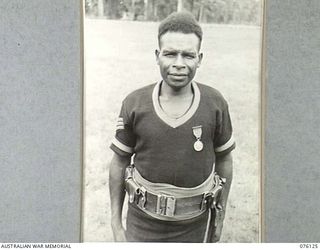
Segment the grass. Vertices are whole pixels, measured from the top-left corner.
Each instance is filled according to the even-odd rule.
[[[120,108],[122,99],[133,90],[156,81],[160,78],[154,55],[154,51],[157,46],[157,23],[86,19],[85,24],[85,60],[86,64],[85,111],[85,131],[86,135],[85,168],[84,241],[113,241],[110,223],[110,214],[108,184],[108,165],[113,152],[108,148],[114,135],[116,121]],[[221,242],[258,242],[259,228],[259,152],[260,138],[259,133],[260,85],[259,81],[260,47],[260,28],[249,26],[234,26],[207,24],[203,25],[204,35],[202,49],[204,56],[203,62],[196,75],[196,80],[219,89],[228,101],[233,124],[237,147],[234,153],[234,176],[228,203],[227,213]]]

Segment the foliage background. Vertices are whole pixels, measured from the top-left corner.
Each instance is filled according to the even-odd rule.
[[[97,17],[111,19],[139,20],[144,21],[160,21],[172,12],[182,10],[186,10],[193,13],[197,20],[204,23],[244,24],[256,25],[260,25],[261,5],[260,0],[177,0],[125,0],[121,1],[117,0],[85,0],[85,10],[88,17]]]

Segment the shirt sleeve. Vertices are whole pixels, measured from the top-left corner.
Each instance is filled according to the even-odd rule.
[[[135,141],[135,136],[133,132],[132,121],[132,120],[128,111],[126,107],[126,103],[124,102],[123,101],[119,117],[118,118],[116,124],[116,130],[115,135],[110,146],[110,147],[113,151],[119,155],[124,156],[132,156],[134,153]]]
[[[231,121],[229,112],[227,103],[223,109],[222,109],[217,118],[217,125],[214,138],[214,150],[217,156],[220,156],[228,153],[232,151],[235,147],[235,142],[233,137],[233,133]]]

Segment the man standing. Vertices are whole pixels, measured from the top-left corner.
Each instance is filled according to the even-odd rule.
[[[117,125],[116,135],[110,148],[115,152],[110,165],[110,178],[109,182],[111,201],[112,225],[115,241],[190,242],[217,242],[220,238],[223,219],[232,178],[232,162],[231,151],[235,148],[227,102],[218,91],[208,86],[193,81],[197,69],[201,63],[203,55],[200,51],[202,36],[202,29],[190,13],[180,12],[171,14],[160,24],[158,34],[159,50],[155,51],[156,59],[162,78],[159,82],[137,90],[127,96],[123,102]],[[130,197],[127,217],[127,227],[125,231],[121,220],[125,189]],[[226,178],[222,191],[218,197],[217,187],[221,187],[221,178]],[[214,223],[214,217],[219,218],[219,223]],[[218,217],[214,211],[219,211]]]

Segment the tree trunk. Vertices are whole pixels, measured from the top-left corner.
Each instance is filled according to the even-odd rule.
[[[150,17],[149,12],[150,14],[148,0],[144,0],[144,20],[149,20],[149,15]]]
[[[191,0],[190,7],[190,12],[193,13],[194,7],[194,0]]]
[[[155,7],[155,0],[144,0],[145,6],[145,19],[150,21],[154,21],[156,16]]]
[[[98,0],[98,15],[99,17],[103,17],[104,15],[104,0]]]
[[[109,0],[110,4],[110,8],[111,12],[110,11],[111,16],[110,14],[111,19],[115,19],[119,18],[119,2],[121,1],[115,0]]]
[[[202,22],[203,20],[204,9],[204,5],[202,2],[200,7],[199,14],[199,20],[197,21]]]
[[[153,0],[153,15],[156,21],[158,21],[158,8],[157,1],[155,1]]]
[[[177,11],[179,12],[183,10],[183,0],[178,0],[177,3]]]
[[[135,0],[132,0],[131,4],[132,12],[134,12],[135,6]]]

